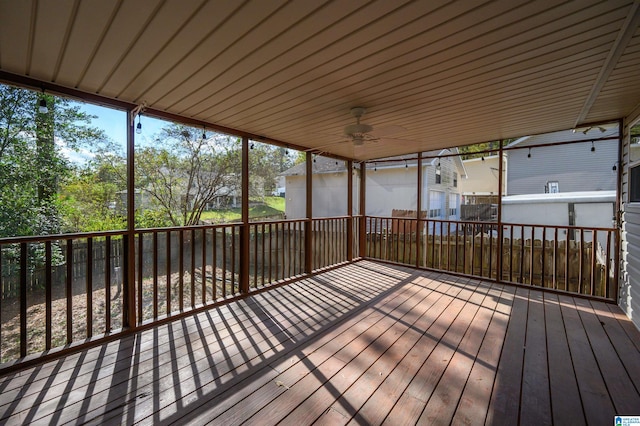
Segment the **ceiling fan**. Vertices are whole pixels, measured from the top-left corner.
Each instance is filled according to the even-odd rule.
[[[350,109],[352,116],[356,119],[356,123],[345,126],[340,141],[307,149],[306,152],[312,152],[318,154],[325,152],[325,149],[350,142],[353,150],[352,153],[363,152],[365,144],[371,142],[392,143],[396,144],[401,143],[408,143],[415,144],[418,142],[399,139],[390,139],[386,136],[398,133],[404,132],[408,129],[398,125],[390,125],[377,127],[361,122],[361,119],[366,112],[366,108],[358,106]],[[326,137],[332,135],[322,135]]]
[[[366,108],[362,107],[353,107],[351,110],[351,114],[356,118],[356,124],[347,125],[344,129],[344,136],[356,146],[362,145],[366,142],[376,142],[386,136],[401,132],[406,130],[404,127],[395,125],[382,127],[374,129],[372,125],[361,123],[361,118],[366,112]]]

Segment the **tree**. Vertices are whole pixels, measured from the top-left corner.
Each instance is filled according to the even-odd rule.
[[[70,171],[70,165],[62,153],[62,147],[74,149],[86,144],[93,144],[104,139],[104,134],[99,130],[90,126],[92,117],[80,111],[80,107],[69,100],[10,86],[0,85],[0,236],[37,235],[57,233],[61,232],[61,219],[56,200],[60,182]],[[47,104],[48,111],[44,113],[39,111],[39,103],[43,98]]]
[[[249,154],[249,168],[252,181],[261,180],[262,185],[250,185],[250,198],[261,198],[266,194],[271,194],[276,188],[276,179],[279,174],[293,166],[293,162],[289,156],[287,148],[277,147],[272,145],[260,143],[252,143],[252,147]],[[258,188],[262,188],[263,193],[257,193]]]
[[[205,208],[219,197],[232,194],[236,189],[237,178],[233,172],[239,170],[238,140],[224,135],[217,135],[204,139],[200,130],[177,124],[171,124],[163,129],[156,146],[144,147],[136,152],[135,163],[136,187],[149,197],[149,207],[160,209],[169,219],[172,225],[176,226],[197,224]],[[144,197],[138,203],[145,204]]]

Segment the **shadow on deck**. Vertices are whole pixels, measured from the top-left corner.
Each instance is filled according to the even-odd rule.
[[[640,333],[615,305],[546,292],[367,261],[361,261],[216,308],[0,378],[0,422],[21,423],[206,424],[276,424],[347,423],[368,424],[461,423],[476,424],[610,424],[615,414],[640,414]]]

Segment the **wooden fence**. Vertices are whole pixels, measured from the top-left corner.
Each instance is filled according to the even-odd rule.
[[[615,253],[617,249],[615,229],[574,229],[573,234],[583,236],[578,240],[558,239],[558,230],[562,227],[544,227],[530,225],[532,235],[544,228],[551,228],[544,238],[503,238],[502,253],[499,253],[499,243],[495,223],[464,223],[444,221],[419,221],[404,219],[393,219],[386,223],[373,223],[370,229],[378,229],[378,232],[368,232],[367,237],[367,257],[493,279],[498,279],[500,259],[501,269],[500,281],[538,286],[605,298],[614,298]],[[592,240],[588,242],[584,237],[585,233],[590,233]],[[423,232],[403,232],[407,229],[419,229]],[[374,222],[376,218],[367,218]],[[565,235],[571,232],[559,233]]]

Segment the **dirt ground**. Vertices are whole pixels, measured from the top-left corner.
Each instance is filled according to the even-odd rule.
[[[104,286],[91,291],[92,310],[89,314],[87,307],[87,293],[82,291],[82,286],[74,285],[72,301],[72,342],[84,341],[88,337],[87,328],[87,315],[91,315],[91,330],[94,337],[102,335],[109,331],[116,331],[122,327],[122,294],[120,286],[115,282],[111,287],[110,314],[111,321],[110,330],[106,330],[106,317],[107,304]],[[17,360],[20,356],[20,310],[19,297],[2,300],[0,307],[0,363]],[[45,350],[46,311],[45,290],[28,293],[27,302],[27,354],[39,353]],[[64,287],[52,289],[52,337],[51,348],[67,345],[67,302]],[[183,275],[183,310],[191,310],[191,300],[192,286],[196,305],[202,304],[202,269],[195,269],[193,276],[193,285],[191,274],[186,271]],[[142,296],[142,322],[153,319],[153,278],[143,279]],[[180,273],[176,272],[170,275],[171,289],[171,312],[180,312]],[[158,316],[166,315],[167,308],[166,297],[167,281],[166,276],[159,276],[158,281]],[[207,299],[208,304],[214,300],[212,280],[212,269],[210,266],[205,270]],[[227,270],[226,285],[226,295],[231,295],[238,287],[238,276],[234,276],[233,284],[231,274]],[[216,272],[216,286],[215,299],[221,299],[223,282],[222,270],[218,268]]]

